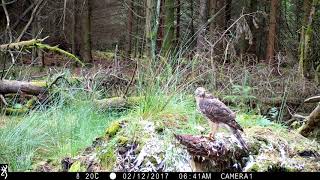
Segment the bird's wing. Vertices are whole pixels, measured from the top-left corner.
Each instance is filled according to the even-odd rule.
[[[237,129],[243,131],[243,130],[239,124],[235,121],[235,113],[221,101],[215,98],[211,99],[205,98],[199,102],[199,105],[200,111],[212,121],[216,122],[220,122],[225,124],[235,129]]]

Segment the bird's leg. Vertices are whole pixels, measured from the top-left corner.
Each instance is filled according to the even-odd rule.
[[[211,131],[208,136],[209,139],[213,141],[215,140],[214,137],[214,135]]]
[[[219,124],[217,123],[210,122],[212,123],[210,123],[211,131],[209,134],[209,139],[213,141],[215,140],[215,135],[219,127]]]

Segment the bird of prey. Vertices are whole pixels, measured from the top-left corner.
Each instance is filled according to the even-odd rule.
[[[235,117],[236,119],[236,114],[222,102],[211,94],[206,92],[205,88],[201,87],[198,87],[195,91],[195,95],[197,106],[198,111],[199,111],[205,116],[209,123],[211,130],[210,135],[209,133],[209,138],[214,139],[214,136],[217,131],[219,127],[219,124],[224,124],[228,127],[238,140],[244,149],[248,151],[248,148],[244,140],[243,140],[239,131],[243,131],[242,127],[236,122]]]

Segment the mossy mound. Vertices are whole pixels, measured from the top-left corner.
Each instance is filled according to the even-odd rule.
[[[85,169],[87,171],[165,171],[169,172],[182,171],[187,172],[192,170],[192,159],[188,152],[181,146],[177,144],[171,130],[157,121],[138,119],[124,119],[111,123],[107,129],[104,137],[99,138],[99,144],[95,140],[92,146],[87,148],[82,154],[72,159],[75,162],[79,161],[80,163],[72,165],[69,171],[81,171]],[[320,171],[320,145],[316,142],[306,138],[294,131],[278,126],[259,126],[255,125],[244,129],[243,137],[248,144],[250,152],[248,156],[235,159],[232,163],[225,167],[226,170],[235,165],[239,165],[236,171],[272,172],[276,171],[281,172]],[[218,142],[225,143],[221,140],[228,138],[230,141],[229,145],[234,146],[238,146],[237,140],[234,137],[222,130],[216,137]],[[238,151],[235,147],[225,146],[231,150]],[[216,168],[212,166],[212,172]],[[161,128],[161,133],[158,132]]]
[[[310,171],[315,172],[320,171],[320,144],[312,140],[306,138],[297,133],[297,132],[285,129],[273,129],[265,127],[256,126],[245,130],[247,139],[250,145],[250,149],[252,153],[250,160],[244,169],[244,171],[267,172],[273,171],[290,172]]]

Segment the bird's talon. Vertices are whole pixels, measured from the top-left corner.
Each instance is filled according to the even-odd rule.
[[[208,139],[212,141],[216,140],[215,139],[212,133],[209,133]]]

